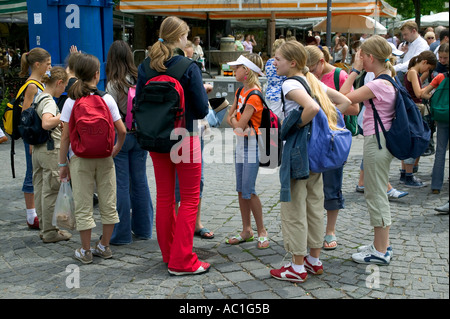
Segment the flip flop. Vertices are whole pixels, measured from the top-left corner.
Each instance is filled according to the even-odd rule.
[[[324,244],[323,249],[328,250],[335,250],[337,247],[337,239],[335,235],[326,235],[324,238],[324,243],[327,243],[329,246],[332,242],[336,242],[336,246],[332,247],[325,247],[325,245]]]
[[[270,247],[270,243],[268,237],[258,237],[258,243],[262,244],[261,245],[265,242],[267,242],[265,241],[269,242],[269,245],[265,247],[261,247],[257,246],[258,249],[266,249]]]
[[[254,236],[251,236],[251,237],[247,239],[243,239],[240,235],[239,233],[237,236],[234,236],[226,240],[226,243],[231,245],[235,245],[246,242],[250,242],[254,240]],[[231,243],[228,241],[233,239],[237,239],[239,241],[236,243]]]
[[[202,228],[197,231],[194,232],[194,235],[197,236],[198,236],[204,239],[212,239],[214,238],[214,234],[213,234],[210,236],[205,235],[212,232],[208,229],[206,228]]]

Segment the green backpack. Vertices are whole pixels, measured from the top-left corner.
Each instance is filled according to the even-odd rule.
[[[359,130],[357,120],[358,117],[355,115],[344,115],[344,119],[346,128],[352,133],[352,136],[356,136],[359,134]],[[340,72],[343,70],[340,68],[336,68],[334,74],[334,82],[335,88],[338,92],[340,88],[339,82],[339,78]]]
[[[440,84],[432,96],[430,102],[430,108],[432,119],[438,122],[442,122],[449,123],[449,82],[448,73],[449,72],[445,73],[445,77]]]

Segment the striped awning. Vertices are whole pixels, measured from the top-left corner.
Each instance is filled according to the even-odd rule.
[[[190,18],[206,19],[208,13],[210,19],[270,19],[273,12],[277,18],[298,18],[323,17],[327,15],[327,0],[200,0],[126,0],[120,2],[119,10],[123,12],[132,13],[141,13],[166,16],[173,15]],[[369,16],[374,15],[384,17],[395,17],[397,10],[382,0],[361,1],[357,0],[334,0],[332,3],[332,15],[349,14],[356,14]]]
[[[0,0],[0,15],[3,14],[7,14],[26,13],[27,11],[27,3],[26,1],[8,0]]]

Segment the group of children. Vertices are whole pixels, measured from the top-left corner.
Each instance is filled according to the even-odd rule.
[[[63,68],[51,66],[51,57],[44,49],[36,48],[23,55],[23,71],[32,70],[29,79],[46,82],[42,93],[35,84],[30,84],[25,93],[23,109],[30,107],[32,102],[42,98],[37,110],[44,129],[50,130],[55,143],[54,150],[47,150],[45,143],[32,147],[25,145],[27,161],[33,167],[28,190],[24,188],[27,210],[32,210],[26,220],[31,228],[40,228],[44,243],[70,239],[71,234],[50,224],[61,179],[71,180],[75,205],[75,215],[82,246],[75,251],[75,258],[84,263],[91,263],[94,255],[104,258],[112,258],[110,243],[126,244],[131,242],[131,234],[144,239],[152,238],[153,210],[145,172],[147,152],[139,147],[133,129],[125,127],[126,97],[129,89],[135,85],[137,99],[149,78],[142,63],[136,70],[129,47],[122,41],[115,41],[109,51],[106,70],[108,82],[107,93],[102,98],[110,110],[116,132],[116,139],[111,156],[103,158],[85,158],[75,155],[70,145],[69,125],[74,105],[80,99],[94,93],[100,78],[100,64],[97,58],[89,54],[77,53],[72,76],[78,79],[71,86],[61,112],[52,97],[59,98],[65,91],[70,76]],[[321,77],[331,71],[318,47],[305,47],[297,41],[287,41],[276,50],[273,63],[278,75],[287,77],[282,86],[285,122],[301,111],[296,128],[287,134],[296,134],[295,130],[302,130],[320,111],[326,115],[330,128],[336,128],[338,114],[336,107],[343,114],[358,115],[360,101],[367,105],[372,98],[386,130],[390,127],[394,114],[396,91],[388,81],[376,79],[353,91],[353,83],[363,69],[378,76],[382,74],[394,76],[391,46],[381,36],[372,36],[362,44],[356,55],[352,71],[339,77],[339,87]],[[156,231],[163,259],[171,275],[201,274],[208,271],[212,265],[199,260],[193,249],[193,240],[200,198],[201,160],[201,148],[198,128],[192,123],[205,117],[209,112],[207,95],[203,85],[201,71],[195,64],[191,64],[180,79],[184,92],[188,137],[169,153],[150,152],[154,167],[157,193]],[[276,279],[298,282],[307,280],[307,272],[318,275],[323,273],[323,265],[319,259],[322,248],[333,249],[337,246],[334,227],[339,209],[343,208],[342,188],[342,168],[326,174],[311,173],[307,179],[297,179],[291,176],[288,200],[281,199],[281,219],[285,251],[292,253],[292,261],[279,269],[271,269],[270,274]],[[227,122],[238,136],[235,155],[236,187],[243,227],[240,233],[227,239],[226,244],[234,245],[255,240],[250,218],[253,214],[257,229],[257,249],[266,249],[271,245],[263,221],[263,208],[255,189],[259,166],[258,155],[260,147],[257,140],[263,107],[261,99],[256,95],[246,98],[251,91],[262,89],[259,81],[264,65],[258,54],[247,54],[228,64],[235,70],[236,80],[244,84],[229,110]],[[366,107],[363,123],[364,138],[365,194],[371,224],[374,228],[374,242],[358,249],[351,257],[357,263],[389,264],[393,253],[389,240],[391,221],[390,208],[386,188],[392,156],[385,146],[384,136],[380,133],[381,150],[375,135],[375,125],[371,107]],[[183,20],[168,16],[161,24],[158,41],[153,44],[149,53],[151,69],[162,73],[183,57],[173,53],[176,48],[182,48],[186,45],[189,28]],[[103,229],[101,237],[91,249],[91,229],[95,227],[92,196],[96,186]],[[432,58],[417,58],[410,68],[418,73],[431,69]],[[190,153],[187,161],[173,162],[170,155],[181,151],[185,145]],[[298,81],[289,78],[294,76],[302,77],[311,89],[312,97]],[[176,175],[179,184],[180,204],[176,213],[175,200]],[[323,212],[324,202],[328,220],[325,241]],[[415,73],[411,72],[412,87],[416,88]],[[31,214],[36,203],[35,215]]]

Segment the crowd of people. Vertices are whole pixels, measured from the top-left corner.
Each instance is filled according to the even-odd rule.
[[[91,263],[94,255],[107,259],[114,255],[109,245],[131,244],[134,238],[151,239],[154,211],[146,173],[147,152],[140,147],[134,126],[126,125],[128,91],[136,86],[136,100],[140,97],[150,77],[147,68],[162,74],[183,59],[203,54],[197,37],[188,42],[189,26],[178,17],[167,17],[160,26],[158,39],[151,47],[147,59],[136,68],[129,45],[120,40],[114,42],[109,49],[106,64],[106,94],[99,93],[96,88],[100,78],[100,64],[97,58],[72,48],[67,69],[51,66],[51,55],[41,47],[22,54],[22,75],[45,84],[44,90],[32,83],[26,89],[22,105],[25,111],[35,101],[39,101],[36,111],[42,120],[42,127],[50,131],[54,144],[52,150],[45,144],[32,146],[24,143],[27,168],[23,185],[28,227],[39,230],[43,242],[50,243],[71,239],[72,234],[52,224],[52,216],[61,181],[71,180],[75,207],[76,229],[80,232],[81,246],[73,254],[82,263]],[[253,215],[257,229],[257,249],[270,248],[270,240],[263,219],[263,207],[256,191],[260,146],[258,140],[263,104],[258,95],[248,95],[254,91],[263,91],[258,77],[267,75],[268,83],[265,98],[270,108],[286,123],[295,122],[296,128],[287,134],[286,143],[307,152],[303,144],[287,143],[320,112],[326,116],[330,128],[336,129],[339,114],[361,117],[360,126],[364,136],[362,176],[355,189],[364,193],[374,233],[373,242],[358,248],[352,256],[354,262],[388,265],[394,253],[388,236],[392,224],[389,200],[404,197],[409,193],[396,190],[389,184],[389,171],[393,155],[386,149],[384,135],[380,134],[381,150],[375,135],[375,122],[369,99],[376,106],[385,128],[389,130],[394,114],[396,91],[390,82],[377,78],[383,74],[393,76],[403,73],[403,83],[424,116],[428,115],[425,101],[448,73],[448,29],[436,28],[440,41],[433,51],[427,40],[421,37],[415,22],[406,22],[401,29],[401,36],[407,43],[399,50],[396,43],[393,48],[386,38],[376,35],[360,39],[360,44],[351,59],[345,37],[337,37],[334,56],[318,41],[306,46],[295,40],[278,39],[274,42],[272,56],[265,65],[261,57],[251,51],[256,42],[248,35],[241,44],[248,52],[229,64],[243,88],[236,92],[234,102],[229,108],[226,120],[237,136],[235,151],[236,189],[242,221],[242,231],[226,240],[227,244],[234,245],[255,240],[251,220]],[[199,260],[193,249],[193,236],[211,239],[215,235],[201,224],[200,217],[203,177],[201,125],[196,124],[211,113],[207,93],[211,88],[203,84],[201,69],[197,63],[189,65],[179,81],[184,91],[186,128],[190,135],[168,153],[149,151],[154,167],[156,187],[156,230],[163,261],[171,275],[205,274],[210,268],[211,264]],[[342,192],[343,167],[322,173],[311,173],[305,178],[294,178],[282,163],[280,172],[291,178],[289,186],[281,194],[281,223],[285,250],[292,254],[292,260],[282,268],[269,270],[275,279],[297,282],[306,281],[308,274],[319,275],[325,270],[319,256],[322,249],[337,249],[336,224],[339,212],[346,205]],[[82,99],[96,94],[107,105],[117,135],[109,156],[98,158],[84,158],[74,153],[74,142],[70,130],[75,104]],[[433,194],[440,194],[444,178],[445,156],[449,138],[448,123],[437,122],[437,140],[431,187]],[[427,185],[414,175],[419,166],[419,158],[402,161],[400,180],[407,188],[419,188]],[[98,194],[98,204],[103,228],[101,237],[91,248],[91,230],[95,227],[93,199]],[[171,156],[183,149],[189,150],[189,156],[176,163]],[[335,62],[352,63],[350,72],[334,67]],[[294,76],[302,78],[310,89],[305,88]],[[448,204],[438,209],[448,212]],[[325,229],[324,208],[327,218]]]

